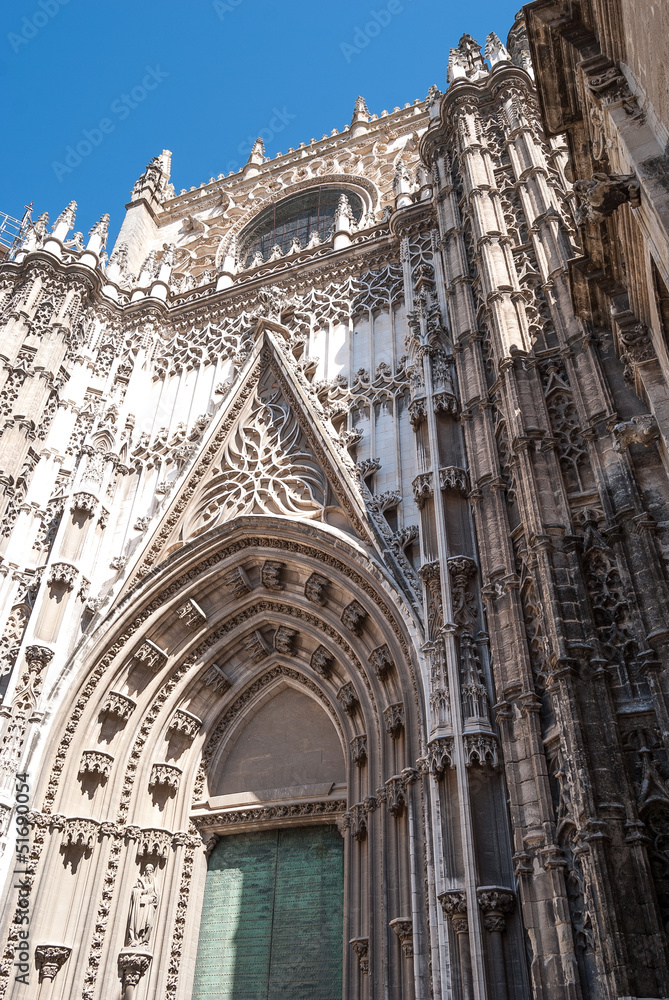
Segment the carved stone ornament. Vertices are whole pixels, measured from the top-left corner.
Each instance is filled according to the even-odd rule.
[[[441,778],[447,768],[453,768],[455,764],[453,752],[454,748],[454,736],[445,736],[431,740],[428,744],[427,760],[430,773],[436,777]]]
[[[259,630],[253,630],[244,641],[244,648],[249,652],[254,663],[258,663],[268,655],[271,651],[262,634]]]
[[[367,811],[363,802],[352,805],[348,814],[349,818],[349,828],[353,838],[360,842],[366,839],[367,835]]]
[[[346,713],[351,717],[355,715],[357,708],[359,704],[359,700],[353,684],[349,682],[342,686],[337,693],[337,698]]]
[[[406,804],[406,786],[405,779],[400,775],[395,775],[385,781],[386,799],[390,813],[396,818],[402,815]]]
[[[47,582],[50,586],[59,585],[63,585],[68,590],[72,590],[78,571],[75,566],[64,562],[51,563],[47,578]]]
[[[211,688],[214,693],[223,695],[232,686],[222,669],[218,664],[212,663],[205,673],[203,679],[203,684],[207,687]]]
[[[102,708],[102,712],[121,721],[127,721],[130,717],[136,706],[136,702],[127,696],[118,692],[111,690],[108,694]]]
[[[387,644],[384,644],[372,650],[368,658],[369,663],[377,677],[383,681],[394,668],[394,662]]]
[[[77,817],[65,819],[63,827],[62,840],[63,846],[77,848],[87,851],[91,850],[95,842],[100,825],[98,821],[89,818]]]
[[[473,734],[465,734],[464,739],[465,761],[466,766],[482,766],[487,765],[494,768],[499,766],[498,742],[496,736],[491,733],[477,733]]]
[[[46,980],[53,981],[60,970],[67,960],[72,950],[69,946],[52,944],[45,944],[36,946],[35,953],[35,961],[40,973],[40,981]]]
[[[167,653],[165,652],[152,641],[147,639],[141,644],[133,654],[133,658],[139,662],[147,666],[153,673],[157,673],[167,662]]]
[[[415,477],[412,484],[415,502],[419,510],[422,509],[428,499],[433,496],[432,473],[422,473]]]
[[[318,573],[312,573],[306,581],[304,593],[308,600],[322,606],[326,604],[326,599],[325,594],[329,582],[326,577]]]
[[[81,511],[90,515],[94,514],[98,503],[97,497],[92,494],[84,492],[74,494],[72,499],[71,510],[73,512]]]
[[[465,470],[457,467],[447,467],[439,470],[440,489],[443,491],[450,491],[457,492],[465,496],[469,493],[467,472]]]
[[[369,939],[365,937],[352,938],[349,943],[351,947],[358,959],[360,970],[363,975],[369,975],[370,968],[369,961]]]
[[[387,707],[383,713],[385,729],[392,739],[398,739],[405,726],[404,706],[403,703],[395,703]]]
[[[580,201],[580,208],[576,216],[577,224],[581,225],[589,222],[598,223],[603,221],[614,213],[622,204],[627,203],[636,208],[640,207],[640,184],[635,174],[608,174],[596,171],[590,179],[576,180],[572,186]]]
[[[354,600],[342,610],[341,620],[345,627],[351,631],[354,635],[359,635],[367,617],[367,612],[358,601]]]
[[[274,650],[285,655],[296,655],[295,642],[298,635],[298,631],[283,625],[276,629],[274,637]]]
[[[284,568],[283,562],[272,560],[268,560],[263,563],[261,571],[261,580],[264,587],[272,591],[282,591],[284,586],[281,580],[281,574]]]
[[[152,960],[152,955],[147,952],[132,950],[124,950],[119,954],[118,961],[119,971],[124,991],[130,987],[135,988],[148,969]]]
[[[149,783],[149,788],[160,787],[167,788],[175,792],[178,790],[179,783],[182,772],[180,768],[175,765],[164,762],[153,763],[150,776]]]
[[[151,828],[141,829],[137,828],[137,856],[139,859],[149,857],[160,859],[166,858],[172,843],[172,835],[168,830],[157,828]],[[131,837],[131,828],[127,828],[126,834]]]
[[[193,599],[189,599],[181,605],[176,611],[176,616],[185,623],[189,629],[194,630],[207,623],[207,615],[197,603]]]
[[[614,450],[621,453],[632,444],[641,444],[646,447],[650,447],[659,440],[660,434],[656,418],[653,414],[641,414],[633,417],[627,421],[616,424],[613,429],[614,445]]]
[[[177,709],[171,719],[168,727],[169,731],[178,734],[191,742],[198,734],[202,724],[201,720],[193,714],[183,709]]]
[[[238,599],[251,592],[251,585],[247,575],[243,567],[239,566],[226,574],[223,580],[224,584],[231,594],[233,598]]]
[[[99,750],[84,750],[79,769],[79,774],[84,775],[88,774],[93,775],[105,780],[109,777],[114,759],[112,755]]]
[[[392,929],[400,941],[404,957],[409,958],[413,956],[413,926],[411,918],[399,917],[390,921],[389,925]]]
[[[444,916],[452,921],[456,932],[466,932],[468,929],[467,916],[467,907],[466,894],[464,890],[451,890],[440,893],[438,897]]]
[[[510,889],[494,886],[477,887],[477,902],[484,915],[484,926],[490,933],[502,933],[506,926],[506,917],[513,912],[516,904],[515,892]]]
[[[367,761],[367,734],[361,734],[353,737],[350,741],[350,750],[351,760],[353,764],[360,768],[364,767]]]
[[[311,659],[311,667],[323,677],[327,677],[331,674],[332,664],[334,659],[332,654],[323,645],[319,645],[312,654]]]

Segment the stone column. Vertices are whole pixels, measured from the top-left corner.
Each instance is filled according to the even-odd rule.
[[[473,1000],[473,993],[472,972],[469,939],[469,923],[467,911],[467,900],[464,891],[460,890],[442,892],[438,898],[445,916],[449,919],[457,938],[463,1000]]]
[[[506,928],[506,918],[513,910],[515,906],[515,893],[509,889],[493,886],[486,886],[477,888],[477,901],[484,915],[484,926],[490,937],[490,957],[491,975],[495,1000],[508,1000],[508,992],[502,935]]]

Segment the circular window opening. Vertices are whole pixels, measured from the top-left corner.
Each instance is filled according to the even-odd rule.
[[[277,246],[283,255],[294,246],[294,241],[298,241],[300,248],[305,248],[317,234],[319,243],[327,240],[333,231],[336,212],[341,195],[346,195],[357,223],[364,209],[361,198],[350,190],[332,187],[317,187],[294,195],[268,207],[256,218],[242,240],[241,258],[245,266],[250,266],[259,254],[265,261]]]

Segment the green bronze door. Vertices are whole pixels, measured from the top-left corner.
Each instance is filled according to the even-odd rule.
[[[342,1000],[343,881],[343,841],[335,827],[284,829],[221,838],[209,860],[192,1000]]]

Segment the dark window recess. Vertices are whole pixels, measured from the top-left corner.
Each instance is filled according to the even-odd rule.
[[[321,243],[329,237],[333,230],[336,211],[341,195],[346,194],[356,221],[360,219],[363,207],[360,197],[348,189],[327,187],[316,187],[295,195],[267,207],[255,220],[242,239],[241,258],[244,266],[250,266],[257,252],[262,254],[263,259],[267,259],[275,246],[279,246],[284,255],[290,248],[294,239],[298,240],[302,248],[306,247],[313,234],[317,232]]]

